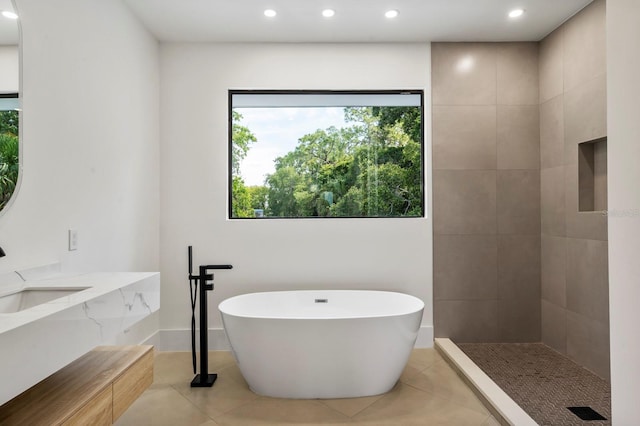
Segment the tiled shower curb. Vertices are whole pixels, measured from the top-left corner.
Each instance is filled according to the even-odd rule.
[[[504,425],[522,426],[539,425],[518,405],[492,380],[461,350],[448,338],[435,338],[435,347],[445,359],[458,373],[480,399],[499,422]]]

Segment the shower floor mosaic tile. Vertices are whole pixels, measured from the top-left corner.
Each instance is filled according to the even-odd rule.
[[[249,390],[230,352],[209,352],[209,371],[218,373],[218,379],[212,388],[190,388],[189,384],[193,376],[191,368],[191,354],[187,352],[156,352],[154,367],[154,383],[123,415],[117,422],[117,426],[136,425],[198,426],[235,425],[333,425],[408,426],[412,425],[495,426],[500,425],[474,394],[434,349],[415,349],[399,381],[391,391],[383,395],[360,398],[325,400],[297,400],[262,397]]]
[[[610,425],[611,408],[610,395],[610,383],[578,365],[566,357],[539,343],[527,344],[474,344],[456,344],[459,348],[539,424],[556,426],[573,425]],[[608,420],[586,421],[579,418],[566,407],[590,407]]]

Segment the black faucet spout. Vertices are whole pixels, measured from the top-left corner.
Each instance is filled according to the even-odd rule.
[[[204,265],[200,267],[203,268],[207,270],[224,269],[232,269],[233,267],[232,265],[228,264],[225,264],[221,265]]]

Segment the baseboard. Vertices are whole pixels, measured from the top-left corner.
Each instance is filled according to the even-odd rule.
[[[160,339],[159,336],[160,330],[157,330],[157,331],[153,333],[140,343],[142,345],[152,345],[156,350],[160,350],[158,348]]]
[[[157,351],[191,351],[191,329],[161,329],[149,337],[144,343],[154,345]],[[229,351],[230,347],[228,343],[224,329],[220,328],[208,329],[208,342],[209,350],[214,351],[218,350]],[[433,334],[433,326],[422,326],[419,331],[415,346],[417,348],[432,348],[434,343]],[[199,348],[199,340],[198,333],[196,333],[196,347]]]
[[[418,348],[432,348],[434,345],[434,333],[433,326],[429,325],[425,326],[421,326],[416,340],[415,347]]]
[[[144,344],[153,344],[158,351],[191,351],[191,329],[161,329],[147,340]],[[208,329],[208,345],[210,351],[223,350],[229,352],[230,348],[223,328]],[[196,347],[199,351],[199,334],[197,331],[196,336]]]

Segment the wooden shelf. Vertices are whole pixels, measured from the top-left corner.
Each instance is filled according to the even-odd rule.
[[[57,425],[108,425],[113,423],[142,393],[153,381],[153,346],[102,346],[94,349],[0,407],[0,425],[34,425],[50,426]]]

